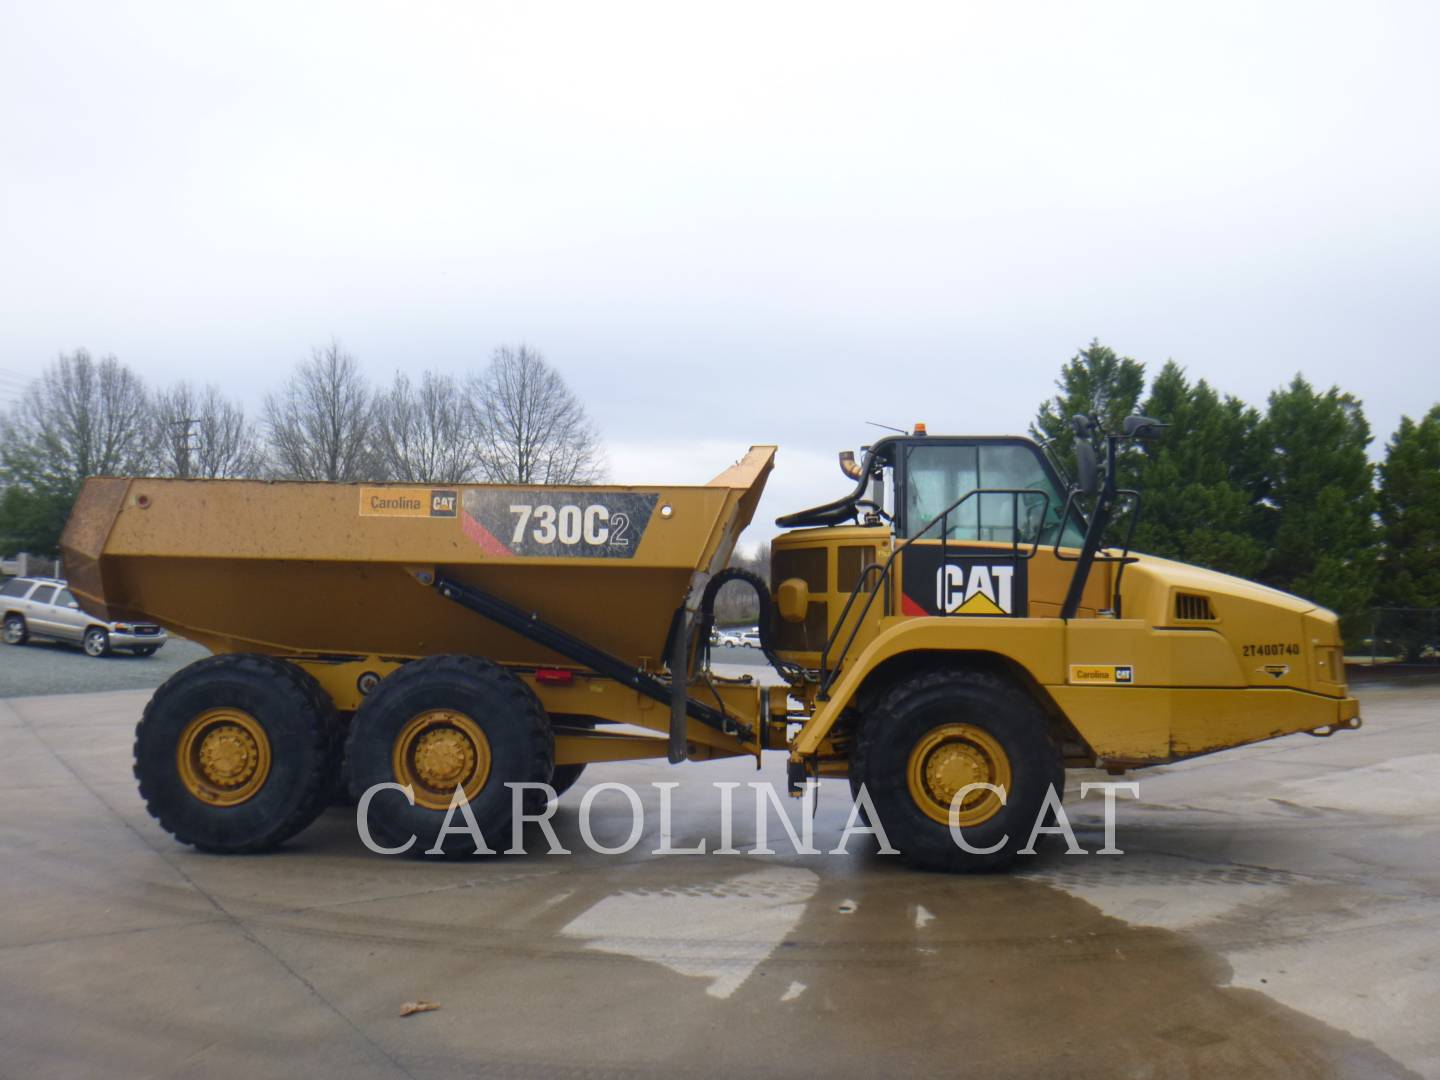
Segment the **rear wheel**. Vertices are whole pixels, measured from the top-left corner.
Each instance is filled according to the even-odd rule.
[[[444,654],[412,662],[389,676],[364,700],[351,723],[348,747],[351,795],[358,801],[376,784],[393,783],[410,788],[415,803],[396,790],[378,791],[368,805],[368,824],[373,836],[387,847],[399,847],[414,837],[413,853],[431,847],[445,821],[457,788],[469,807],[487,845],[496,850],[506,847],[512,814],[512,782],[547,782],[554,772],[554,739],[546,713],[529,689],[505,669],[480,658]],[[446,855],[474,852],[474,837],[462,833],[446,836],[441,846]],[[451,826],[465,823],[457,812]]]
[[[215,852],[253,852],[277,846],[312,822],[323,809],[338,749],[333,707],[312,677],[291,664],[263,655],[223,655],[200,660],[168,679],[151,698],[135,734],[135,773],[149,812],[181,842]]]
[[[889,690],[867,717],[861,733],[856,773],[864,782],[890,843],[918,866],[955,871],[989,870],[1007,865],[1027,843],[1050,786],[1063,793],[1063,761],[1047,730],[1045,715],[1033,699],[1006,680],[983,671],[942,670],[918,674]],[[988,784],[1004,791],[1003,795],[979,786],[960,797],[957,820],[963,840],[976,851],[964,850],[950,831],[951,801],[971,784]]]
[[[110,653],[109,634],[103,627],[90,627],[85,632],[83,639],[83,648],[87,655],[97,658],[105,657]]]
[[[27,624],[22,615],[10,615],[5,618],[3,626],[3,639],[6,644],[15,645],[23,645],[28,641],[29,637]]]
[[[570,789],[578,781],[586,766],[585,762],[579,764],[559,765],[555,767],[551,783],[557,798]]]

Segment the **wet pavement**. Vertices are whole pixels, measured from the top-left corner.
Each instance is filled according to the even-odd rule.
[[[680,766],[625,764],[593,767],[560,804],[554,824],[570,855],[547,855],[538,829],[526,835],[531,854],[446,862],[372,855],[357,838],[352,810],[337,807],[279,853],[248,857],[205,856],[176,844],[147,817],[129,774],[131,728],[147,695],[133,692],[0,700],[0,1076],[472,1076],[751,1075],[1440,1076],[1440,784],[1440,689],[1383,688],[1364,691],[1365,729],[1323,741],[1299,736],[1134,775],[1142,798],[1119,803],[1116,855],[1069,855],[1051,846],[1014,874],[960,877],[915,872],[852,837],[848,854],[796,855],[773,814],[767,831],[777,855],[653,855],[661,825],[656,781],[676,781],[672,847],[720,846],[718,781],[783,783],[782,759]],[[644,835],[631,853],[606,857],[585,849],[578,809],[588,787],[609,779],[642,792]],[[851,810],[844,781],[825,782],[814,826],[817,847],[834,847]],[[590,820],[598,842],[620,846],[631,829],[629,804],[613,790],[597,795]],[[1099,799],[1078,800],[1078,782],[1101,774],[1072,774],[1067,804],[1081,845],[1092,852],[1104,843]],[[753,795],[738,789],[732,846],[754,847]],[[440,1010],[400,1018],[403,1001],[437,1001]]]

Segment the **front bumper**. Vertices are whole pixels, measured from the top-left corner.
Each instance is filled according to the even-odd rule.
[[[166,643],[168,636],[164,630],[151,634],[143,634],[132,631],[124,631],[111,628],[108,632],[110,647],[117,649],[148,648],[158,648]]]
[[[1350,696],[1346,696],[1338,701],[1336,722],[1332,727],[1332,731],[1348,729],[1352,730],[1360,728],[1362,724],[1358,699]]]
[[[1363,725],[1359,713],[1359,701],[1353,697],[1347,696],[1336,700],[1335,720],[1304,732],[1317,737],[1328,737],[1340,731],[1357,730]]]

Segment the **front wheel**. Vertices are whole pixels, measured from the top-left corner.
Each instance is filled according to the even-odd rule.
[[[1028,842],[1050,789],[1063,792],[1064,775],[1061,754],[1048,733],[1045,715],[1035,701],[1009,681],[987,672],[960,669],[923,672],[897,685],[881,699],[862,727],[856,772],[862,778],[889,841],[911,862],[927,868],[957,871],[996,869],[1008,865]],[[952,803],[960,836],[952,833]]]
[[[6,644],[13,645],[22,645],[26,643],[29,637],[27,625],[22,615],[10,615],[5,618],[3,626],[3,639]]]
[[[83,648],[87,655],[97,658],[106,657],[110,652],[109,636],[107,631],[100,627],[92,627],[86,630],[83,640]]]

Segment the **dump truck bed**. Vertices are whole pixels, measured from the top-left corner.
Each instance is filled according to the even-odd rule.
[[[641,487],[358,484],[199,480],[97,478],[86,481],[61,543],[71,586],[84,608],[102,619],[148,619],[219,652],[418,656],[461,652],[519,665],[563,662],[543,647],[472,614],[417,583],[416,576],[440,574],[531,611],[628,661],[662,657],[672,617],[693,585],[726,566],[739,534],[750,521],[773,462],[775,447],[761,445],[706,485]]]

